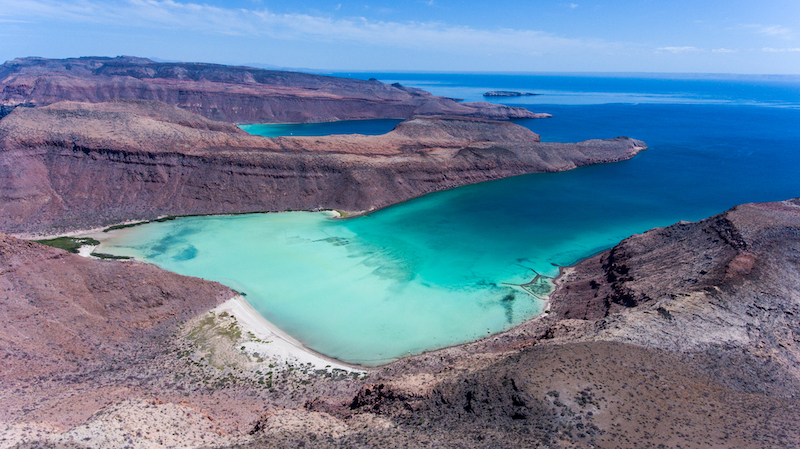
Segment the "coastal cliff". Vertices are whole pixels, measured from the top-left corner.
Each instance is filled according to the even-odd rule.
[[[680,223],[628,238],[610,250],[582,262],[560,279],[558,289],[554,296],[552,311],[565,320],[548,331],[551,339],[616,341],[683,354],[699,367],[737,390],[796,398],[800,392],[800,282],[800,198],[776,203],[746,204],[697,223]]]
[[[39,108],[18,108],[0,122],[0,230],[19,233],[87,228],[132,220],[146,220],[167,215],[322,209],[357,211],[372,210],[438,190],[526,173],[562,171],[584,165],[628,159],[647,147],[635,139],[592,140],[573,144],[540,142],[537,134],[512,123],[457,117],[418,117],[402,123],[383,136],[269,137],[253,136],[228,123],[213,121],[161,102],[117,101],[105,103],[63,102]]]
[[[310,74],[198,63],[162,63],[143,58],[129,57],[84,57],[58,60],[32,57],[11,60],[0,66],[0,119],[16,106],[44,106],[61,101],[104,102],[115,99],[128,99],[161,101],[218,121],[238,123],[301,123],[380,118],[407,119],[417,115],[453,115],[491,119],[534,118],[549,117],[549,114],[535,114],[523,108],[498,105],[483,102],[460,103],[452,99],[433,95],[425,91],[396,84],[389,85],[375,80],[368,81]]]

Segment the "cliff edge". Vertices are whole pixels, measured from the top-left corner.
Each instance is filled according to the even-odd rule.
[[[39,108],[18,108],[0,121],[0,230],[7,232],[37,232],[87,228],[131,220],[144,220],[168,215],[323,209],[358,211],[376,209],[434,191],[526,173],[561,171],[592,163],[610,162],[630,158],[646,147],[641,141],[626,138],[587,141],[573,144],[539,142],[539,135],[512,123],[460,117],[416,117],[398,125],[394,131],[381,136],[346,135],[319,137],[289,137],[269,138],[253,136],[228,123],[214,121],[160,102],[118,100],[104,103],[63,102]]]

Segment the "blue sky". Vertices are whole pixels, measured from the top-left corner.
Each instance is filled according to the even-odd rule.
[[[341,0],[195,0],[0,0],[0,60],[24,56],[67,57],[91,55],[114,56],[123,54],[172,60],[264,65],[325,70],[403,71],[650,72],[800,74],[800,0],[725,1],[693,0],[551,1],[547,0],[482,2],[470,0],[353,1]]]

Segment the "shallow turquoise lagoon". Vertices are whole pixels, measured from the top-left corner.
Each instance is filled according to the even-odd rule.
[[[569,78],[509,76],[471,78],[460,75],[436,75],[428,89],[468,99],[471,91],[510,89],[535,91],[544,87],[569,93],[563,103],[527,105],[529,109],[553,113],[553,119],[518,121],[550,141],[575,141],[624,135],[644,140],[651,148],[629,161],[585,167],[562,173],[526,175],[432,194],[355,219],[333,220],[329,214],[299,212],[218,217],[190,217],[121,230],[104,252],[134,255],[176,272],[219,281],[247,294],[247,300],[271,322],[318,352],[350,362],[375,365],[400,356],[469,341],[506,329],[541,312],[542,302],[519,285],[531,281],[536,272],[552,276],[558,272],[553,264],[568,265],[614,245],[632,234],[684,220],[699,220],[745,202],[782,200],[800,195],[800,82],[744,81],[729,82],[580,78],[579,89],[601,91],[615,102],[596,105],[597,95],[590,95],[587,104],[575,105],[582,93],[569,87],[578,82]],[[318,125],[285,125],[281,133],[310,132]],[[347,132],[366,133],[375,123],[350,123]]]
[[[389,224],[366,231],[354,221],[331,220],[329,213],[290,212],[286,213],[207,217],[189,217],[116,231],[115,239],[103,245],[103,251],[135,256],[175,272],[219,281],[245,293],[248,301],[267,319],[314,350],[347,362],[373,365],[408,354],[469,341],[506,329],[542,311],[542,302],[522,288],[502,283],[527,284],[533,277],[531,261],[492,257],[478,240],[450,246],[445,235],[405,233]]]

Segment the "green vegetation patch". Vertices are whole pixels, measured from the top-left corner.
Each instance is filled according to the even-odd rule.
[[[78,249],[82,246],[87,245],[92,246],[96,246],[100,244],[100,242],[92,238],[84,237],[85,238],[69,237],[57,237],[59,238],[40,240],[36,240],[36,242],[42,244],[61,249],[74,253],[78,253]]]
[[[97,258],[102,259],[128,260],[132,258],[128,256],[121,256],[110,254],[104,253],[100,253],[92,252],[90,255]]]

